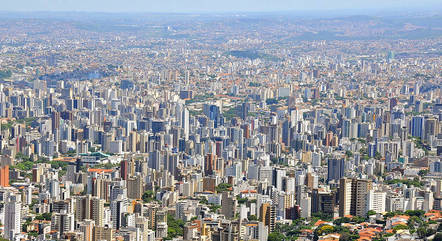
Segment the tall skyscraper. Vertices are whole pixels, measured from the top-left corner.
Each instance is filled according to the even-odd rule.
[[[259,220],[267,226],[269,230],[269,233],[273,232],[273,231],[275,227],[275,223],[276,213],[275,206],[274,206],[270,203],[263,203],[261,206],[259,212],[260,210],[259,216],[260,214]]]
[[[411,122],[411,134],[414,138],[415,137],[423,138],[424,128],[424,117],[420,116],[413,116]]]
[[[216,160],[217,162],[217,158],[216,155],[211,154],[207,154],[205,157],[204,166],[204,173],[206,176],[213,175],[217,167]]]
[[[189,112],[187,108],[184,108],[182,112],[181,125],[182,129],[183,127],[184,134],[184,138],[186,141],[189,137]]]
[[[135,177],[127,179],[127,194],[128,198],[135,199],[141,199],[143,190],[143,182],[141,176],[136,176],[138,177]]]
[[[100,227],[104,225],[104,200],[96,197],[93,197],[91,203],[91,213],[90,215],[92,220],[94,220],[95,224],[95,225]]]
[[[60,113],[56,111],[53,111],[51,114],[52,133],[53,133],[57,130],[59,130],[60,126]]]
[[[126,160],[124,160],[120,162],[120,173],[121,179],[126,180],[127,180],[128,176],[128,161]]]
[[[340,179],[339,190],[339,216],[342,217],[347,216],[345,215],[350,215],[351,205],[351,201],[352,195],[351,197],[352,191],[352,179],[345,178],[341,178],[343,179]]]
[[[3,187],[8,187],[9,185],[9,165],[5,165],[1,167],[0,168],[0,186]]]
[[[356,216],[360,216],[362,217],[366,215],[367,197],[368,192],[372,189],[372,182],[369,180],[365,180],[353,179],[352,186],[352,200],[351,211],[351,215]]]
[[[15,236],[21,232],[21,204],[20,197],[14,196],[10,196],[7,201],[5,205],[5,213],[4,236],[5,238],[10,240],[14,240]]]
[[[345,168],[344,158],[338,158],[340,159],[334,158],[332,158],[328,160],[328,170],[327,181],[329,182],[333,180],[337,182],[338,180],[344,176],[344,172]]]
[[[51,223],[51,229],[57,231],[59,235],[57,236],[61,237],[65,233],[74,231],[75,228],[74,223],[74,215],[71,213],[67,213],[66,210],[61,210],[61,212],[59,213],[55,213],[52,218]]]
[[[112,225],[114,229],[119,230],[122,225],[122,214],[125,212],[127,212],[128,205],[128,201],[127,199],[120,196],[115,200],[111,201],[111,206],[110,204],[111,211],[111,215]]]
[[[93,220],[87,219],[84,220],[78,223],[79,229],[80,231],[83,235],[83,240],[86,241],[91,241],[95,240],[94,237],[93,232],[95,224]]]
[[[340,179],[339,192],[339,216],[351,215],[356,216],[365,216],[367,209],[367,196],[368,192],[372,189],[372,182],[369,180],[343,178]]]

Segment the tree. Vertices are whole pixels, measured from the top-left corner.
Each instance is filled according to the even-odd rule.
[[[412,216],[422,217],[425,213],[425,211],[421,210],[408,210],[404,213],[407,215]]]
[[[243,204],[247,202],[248,200],[248,198],[243,198],[239,197],[239,194],[237,197],[238,204]]]
[[[428,237],[436,233],[436,230],[434,229],[428,228],[430,229],[426,229],[426,237]]]
[[[142,196],[142,198],[143,202],[148,203],[154,201],[153,195],[154,197],[154,192],[152,190],[148,190],[144,192]]]
[[[343,233],[341,233],[341,235],[339,239],[339,241],[351,241],[351,238],[349,233],[345,232]]]
[[[395,232],[399,230],[404,230],[408,229],[408,226],[400,224],[394,227],[393,228],[393,229]]]
[[[219,205],[213,205],[213,204],[209,206],[210,211],[214,213],[216,213],[217,210],[221,208],[221,206]]]
[[[312,217],[315,218],[320,219],[326,221],[331,221],[333,220],[333,216],[330,214],[328,213],[318,212],[316,213],[312,213]]]
[[[168,234],[168,238],[172,239],[183,235],[184,224],[185,224],[183,220],[179,219],[175,219],[173,215],[168,214],[167,216]]]
[[[248,215],[248,220],[251,221],[257,221],[258,220],[256,216],[257,215],[250,215],[249,217]]]
[[[233,186],[230,184],[226,183],[222,183],[220,184],[216,187],[216,191],[219,193],[220,192],[224,192],[229,191],[229,189]]]
[[[322,235],[331,233],[335,231],[333,226],[329,225],[323,225],[323,226],[319,228],[319,230],[320,232],[318,233]]]
[[[336,225],[341,225],[343,223],[347,223],[351,221],[348,217],[344,217],[336,219],[333,223]]]
[[[420,170],[418,173],[418,175],[422,177],[427,175],[429,171],[428,169],[423,169],[425,170]]]
[[[281,233],[277,232],[273,232],[269,234],[268,237],[268,241],[281,241],[285,239],[285,236]]]
[[[372,210],[369,210],[367,213],[367,217],[374,215],[376,215],[376,211]]]
[[[201,198],[199,203],[202,204],[208,205],[206,204],[208,204],[208,200],[204,197]]]
[[[35,217],[36,220],[43,220],[50,221],[52,217],[52,213],[44,213]]]
[[[428,235],[426,235],[427,233],[426,229],[423,227],[419,227],[417,230],[417,234],[420,239],[424,238]]]

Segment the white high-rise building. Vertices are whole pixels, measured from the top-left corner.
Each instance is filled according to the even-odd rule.
[[[57,231],[60,235],[67,232],[71,232],[75,230],[74,221],[74,214],[72,213],[67,213],[66,210],[61,210],[61,213],[55,213],[51,221],[51,229]]]
[[[311,217],[311,198],[309,197],[304,197],[306,198],[302,198],[301,201],[300,205],[301,207],[301,217],[306,218]]]
[[[181,128],[182,126],[184,132],[184,136],[185,140],[187,140],[189,136],[189,112],[187,108],[184,108],[182,112],[181,124]]]
[[[4,236],[6,239],[13,240],[15,236],[21,232],[21,202],[19,197],[15,196],[10,196],[6,204],[5,205],[5,217],[4,232]]]
[[[128,199],[123,197],[119,195],[117,199],[112,201],[111,202],[110,208],[111,210],[111,216],[112,224],[113,228],[118,230],[122,225],[122,213],[127,212],[128,203]]]
[[[387,193],[373,190],[370,190],[367,194],[367,205],[366,212],[370,211],[371,210],[376,212],[377,213],[382,213],[386,211],[386,194]]]
[[[427,211],[427,212],[433,209],[434,201],[434,199],[433,192],[429,191],[427,192],[425,192],[424,197],[423,210]]]

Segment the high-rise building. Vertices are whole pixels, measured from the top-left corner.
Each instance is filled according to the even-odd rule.
[[[95,226],[96,226],[100,227],[104,225],[104,200],[96,197],[93,197],[91,201],[91,212],[90,216],[93,221],[95,222]]]
[[[341,136],[344,137],[350,137],[351,123],[351,121],[349,120],[343,120],[342,125],[342,129]]]
[[[351,214],[352,192],[352,179],[345,178],[341,178],[343,179],[340,179],[339,190],[339,216],[342,217],[346,216]]]
[[[97,239],[94,239],[94,228],[95,224],[93,220],[87,219],[84,220],[78,223],[79,229],[80,231],[83,235],[83,240],[86,241],[92,241]]]
[[[53,230],[57,231],[59,237],[61,237],[66,233],[74,231],[75,227],[74,224],[75,220],[74,219],[74,215],[71,213],[67,213],[66,210],[61,210],[61,212],[60,213],[56,213],[52,216],[51,225],[51,230]]]
[[[432,118],[425,118],[425,122],[424,135],[425,140],[429,140],[431,136],[435,136],[439,134],[439,122],[436,118],[430,117]]]
[[[204,173],[206,176],[213,175],[215,172],[217,165],[217,159],[216,155],[211,154],[207,154],[205,157],[204,166]]]
[[[228,192],[223,192],[222,194],[221,209],[221,213],[226,216],[225,217],[230,219],[234,217],[236,213],[236,208],[237,204],[236,202],[236,198],[230,196]]]
[[[414,138],[415,137],[423,138],[424,128],[424,117],[420,116],[413,116],[411,122],[411,129],[410,127],[411,134]]]
[[[312,192],[312,198],[311,196],[312,204],[311,209],[312,209],[311,213],[323,213],[332,214],[334,213],[335,201],[335,193],[331,192],[321,192],[317,189],[313,189]]]
[[[181,127],[183,130],[184,134],[184,138],[186,141],[189,137],[189,129],[190,131],[189,124],[189,112],[187,108],[184,108],[182,112],[181,123]]]
[[[268,228],[269,229],[269,233],[273,232],[274,228],[275,228],[276,210],[274,206],[270,203],[263,203],[260,208],[259,211],[260,216],[259,217],[260,222],[264,223]]]
[[[123,180],[127,180],[128,176],[128,161],[126,160],[124,160],[120,162],[120,175]]]
[[[9,185],[9,165],[5,165],[0,167],[0,186],[3,187],[8,187]]]
[[[19,197],[15,196],[10,196],[7,201],[5,205],[5,209],[4,228],[4,236],[6,239],[13,240],[15,239],[15,236],[21,232],[21,202]]]
[[[333,180],[337,182],[340,179],[344,176],[345,165],[343,157],[338,159],[336,158],[332,158],[328,160],[328,170],[327,181],[329,182]]]
[[[369,180],[367,180],[353,179],[352,186],[352,202],[351,215],[357,216],[361,216],[361,217],[365,216],[366,212],[367,200],[366,196],[368,192],[368,191],[372,189],[372,182]]]
[[[367,205],[366,212],[370,211],[371,210],[376,212],[377,213],[382,213],[386,211],[386,193],[384,192],[372,190],[369,190],[367,196]]]
[[[128,198],[135,199],[141,199],[143,192],[143,181],[140,175],[135,177],[127,179],[127,194]]]
[[[114,231],[112,228],[108,227],[101,227],[95,226],[93,229],[93,240],[113,241],[114,239]]]
[[[370,190],[372,190],[372,183],[370,180],[354,179],[344,178],[340,179],[339,192],[339,215],[342,217],[346,215],[361,216],[365,216],[367,209],[367,195]]]
[[[57,130],[59,130],[60,126],[60,112],[54,111],[52,111],[51,116],[52,131],[53,133]]]
[[[113,229],[118,230],[122,225],[122,214],[125,212],[127,212],[128,205],[128,201],[127,199],[120,196],[115,200],[111,201],[111,206],[110,204],[111,212],[111,217],[113,228]]]

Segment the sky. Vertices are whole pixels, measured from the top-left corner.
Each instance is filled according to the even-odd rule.
[[[442,5],[442,1],[438,0],[0,0],[0,11],[75,11],[98,12],[178,12],[182,13],[201,12],[263,12],[286,11],[304,11],[351,10],[378,10],[415,9],[428,10],[441,9]]]

